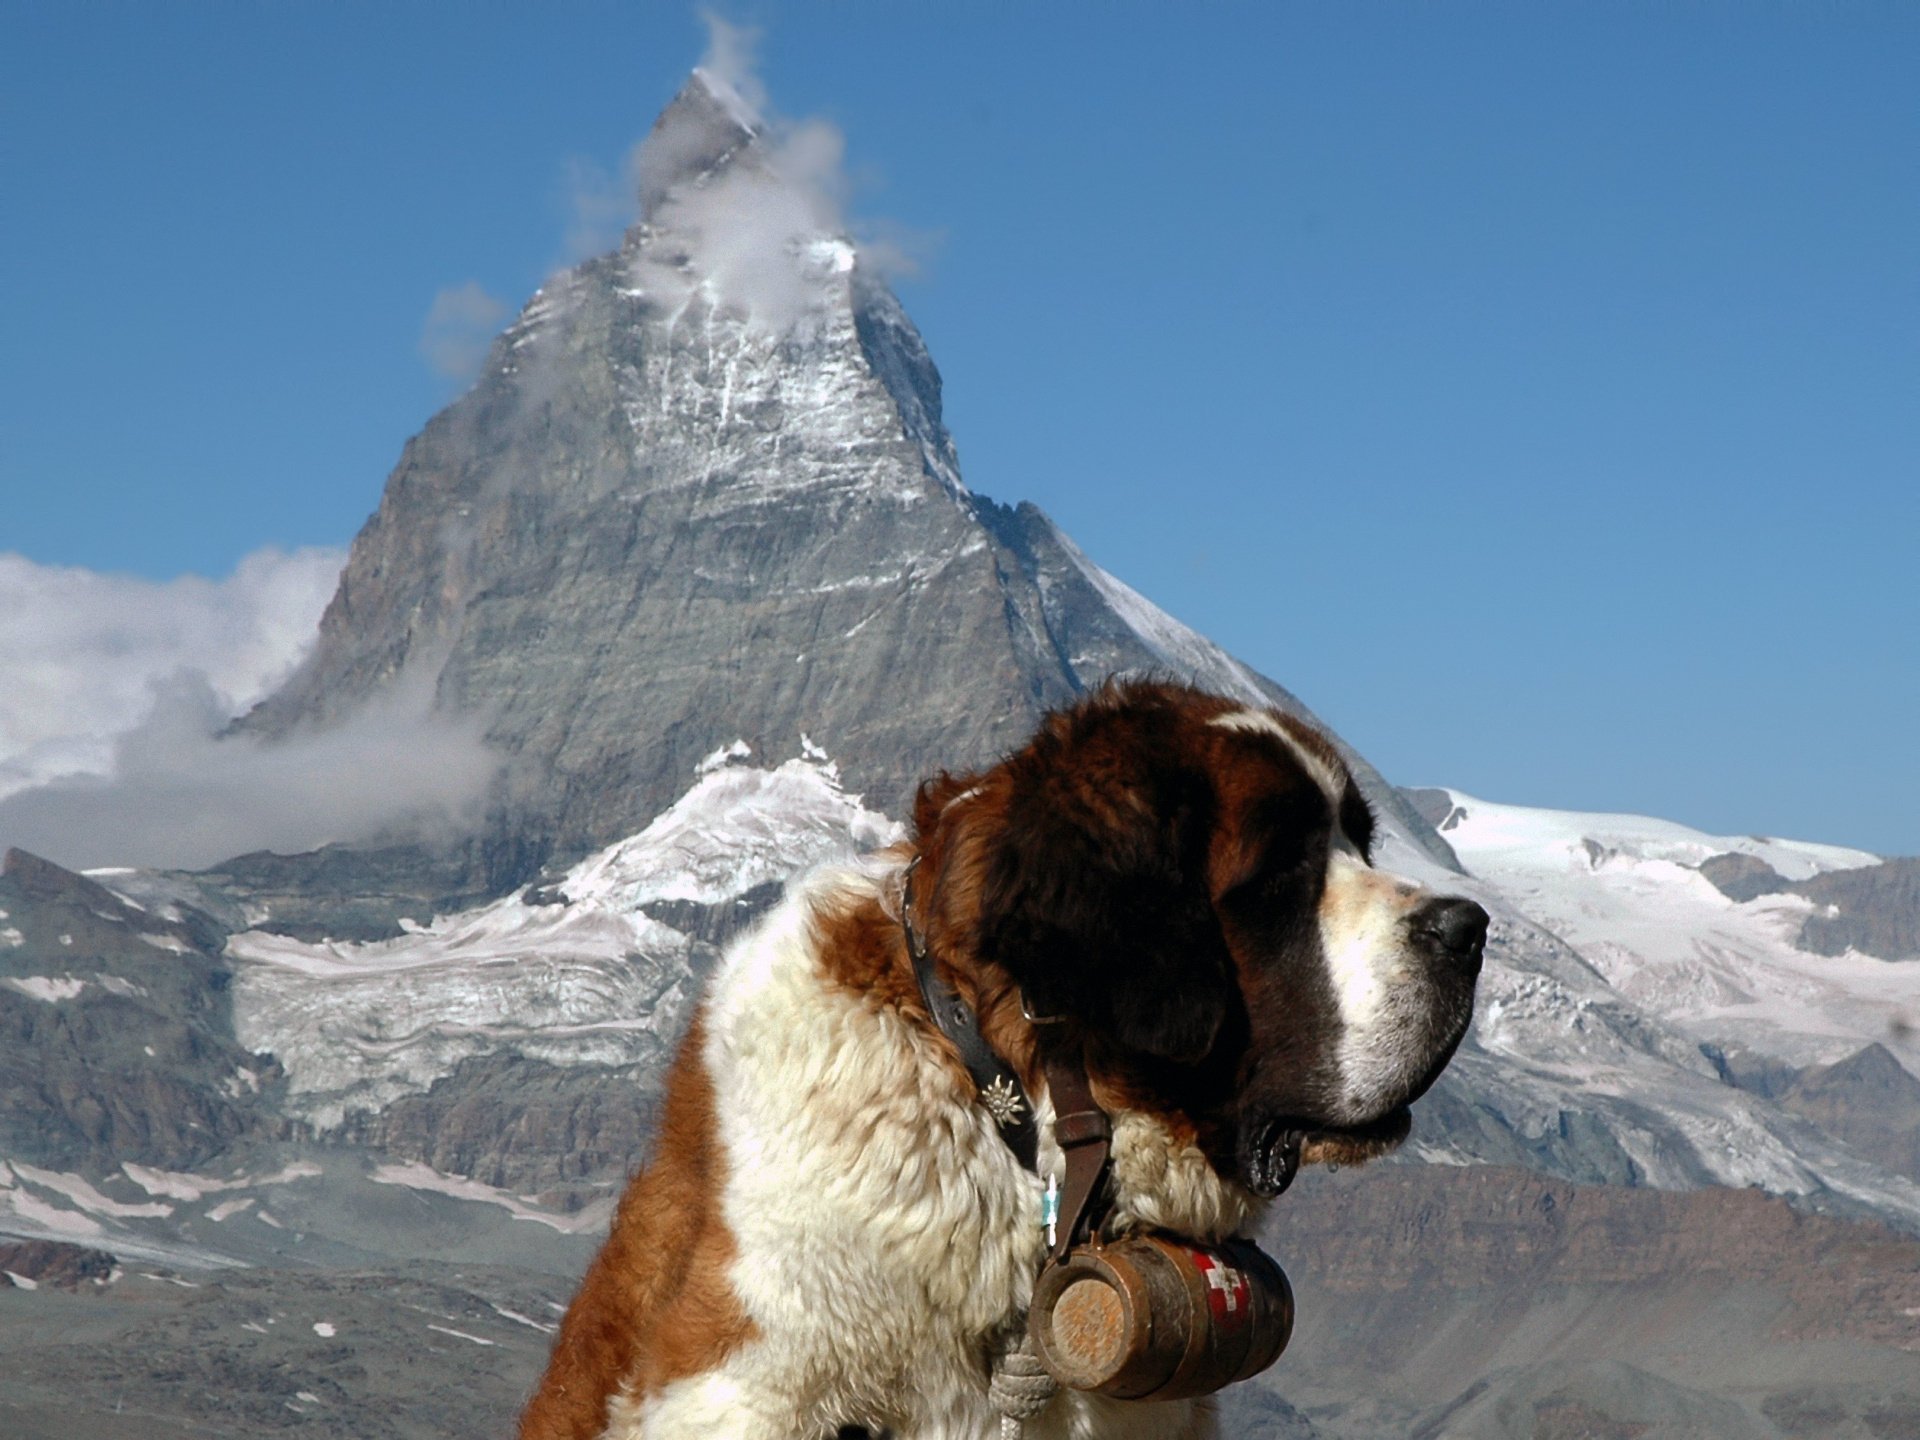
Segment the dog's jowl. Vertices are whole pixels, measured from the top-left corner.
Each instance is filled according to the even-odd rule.
[[[983,773],[938,775],[920,787],[912,841],[853,866],[813,874],[727,955],[674,1064],[653,1157],[627,1190],[609,1237],[562,1324],[547,1374],[522,1419],[522,1440],[820,1440],[861,1431],[898,1440],[998,1440],[1003,1415],[1016,1414],[1026,1440],[1213,1436],[1208,1398],[1134,1399],[1039,1378],[1013,1409],[995,1379],[1025,1334],[1037,1276],[1070,1246],[1152,1235],[1180,1242],[1207,1271],[1305,1164],[1359,1161],[1392,1149],[1468,1026],[1486,931],[1485,911],[1374,867],[1374,820],[1335,746],[1302,720],[1167,683],[1115,683],[1047,719],[1025,747]]]

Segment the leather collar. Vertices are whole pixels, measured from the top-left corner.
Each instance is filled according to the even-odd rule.
[[[902,925],[922,1000],[933,1020],[958,1051],[975,1084],[979,1102],[994,1117],[1002,1139],[1023,1167],[1037,1173],[1038,1131],[1031,1099],[1011,1067],[994,1051],[980,1031],[976,1014],[963,998],[940,977],[932,955],[912,919],[912,877],[920,861],[917,855],[907,866],[903,880],[901,908]]]

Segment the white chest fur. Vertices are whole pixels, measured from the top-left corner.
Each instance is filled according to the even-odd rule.
[[[757,1334],[714,1372],[674,1382],[656,1396],[614,1404],[608,1440],[675,1440],[692,1436],[815,1440],[848,1423],[889,1430],[896,1440],[997,1440],[1000,1424],[986,1397],[987,1361],[997,1337],[1023,1317],[1042,1252],[1040,1181],[1016,1164],[985,1109],[960,1087],[931,1034],[827,976],[814,952],[808,896],[865,890],[878,902],[885,879],[860,870],[819,874],[727,957],[709,999],[704,1056],[714,1089],[719,1142],[725,1158],[724,1218],[738,1245],[730,1280]],[[1150,1117],[1121,1115],[1116,1123],[1115,1166],[1129,1219],[1210,1234],[1231,1230],[1244,1213],[1198,1153],[1184,1153]],[[1130,1404],[1064,1392],[1024,1429],[1027,1440],[1195,1440],[1212,1432],[1203,1407],[1186,1403]]]

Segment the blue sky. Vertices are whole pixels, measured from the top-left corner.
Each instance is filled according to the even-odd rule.
[[[1288,686],[1400,783],[1446,783],[1513,803],[1652,812],[1716,831],[1761,831],[1920,854],[1920,486],[1920,6],[1831,3],[902,6],[848,3],[735,6],[724,13],[761,30],[760,69],[778,110],[844,130],[855,214],[921,256],[901,292],[941,366],[966,480],[997,500],[1038,502],[1102,565]],[[435,296],[470,283],[516,307],[554,267],[578,257],[582,197],[598,194],[708,44],[699,15],[671,5],[185,4],[52,6],[5,3],[9,80],[0,90],[1,266],[12,312],[0,341],[0,546],[37,566],[221,579],[261,547],[343,546],[373,508],[400,446],[452,392],[419,353]]]

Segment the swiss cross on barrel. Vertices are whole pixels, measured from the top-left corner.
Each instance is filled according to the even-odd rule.
[[[1194,1264],[1206,1283],[1208,1303],[1216,1325],[1229,1330],[1237,1329],[1246,1323],[1251,1314],[1252,1302],[1249,1281],[1243,1272],[1227,1264],[1216,1254],[1197,1249],[1190,1249]]]

